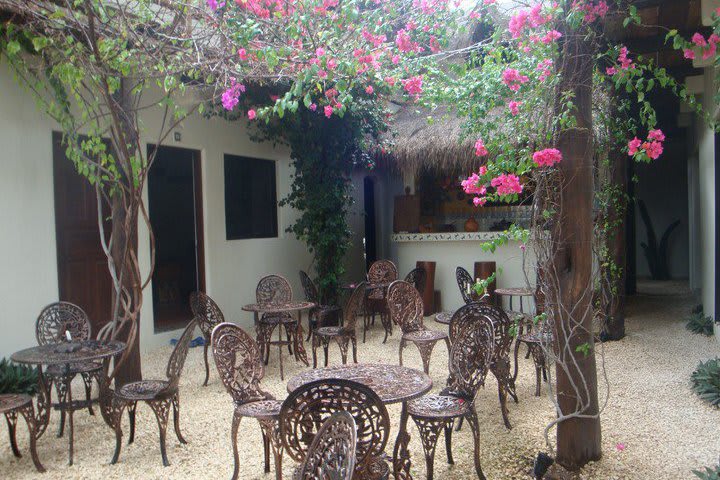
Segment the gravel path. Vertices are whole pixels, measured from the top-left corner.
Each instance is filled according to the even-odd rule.
[[[683,322],[692,304],[690,297],[668,297],[640,296],[632,299],[628,309],[627,338],[605,346],[607,374],[610,380],[610,398],[602,419],[604,459],[586,467],[577,478],[598,479],[688,479],[692,468],[715,463],[720,453],[720,413],[698,400],[689,389],[689,375],[700,361],[720,354],[720,347],[715,340],[691,334],[684,329]],[[212,365],[210,386],[200,387],[204,375],[201,347],[191,350],[181,383],[182,429],[190,444],[183,446],[177,442],[170,427],[168,434],[168,453],[171,467],[161,467],[156,426],[152,412],[145,406],[138,407],[138,427],[134,445],[124,445],[119,464],[112,466],[108,464],[114,448],[114,436],[98,415],[91,417],[85,411],[76,413],[75,467],[67,467],[67,440],[55,438],[58,416],[54,411],[47,432],[38,443],[39,455],[49,472],[42,476],[35,473],[27,451],[27,437],[22,424],[18,436],[23,459],[15,459],[11,453],[3,427],[0,436],[0,478],[85,479],[106,479],[229,478],[232,468],[229,434],[232,409],[230,398],[221,385]],[[512,431],[504,428],[498,405],[496,384],[492,376],[488,377],[487,387],[480,392],[477,402],[482,432],[481,459],[488,479],[527,479],[533,456],[545,448],[541,428],[554,417],[552,406],[547,399],[534,397],[534,373],[531,361],[521,358],[518,386],[519,404],[509,403]],[[474,479],[470,429],[465,427],[453,437],[455,466],[446,465],[441,441],[436,456],[435,472],[438,479]],[[241,478],[274,480],[274,474],[264,475],[262,468],[262,448],[259,428],[254,420],[245,419],[240,427]],[[398,332],[382,345],[381,327],[376,326],[365,344],[359,344],[359,360],[369,362],[397,362]],[[166,347],[143,358],[143,369],[147,378],[161,378],[171,347]],[[444,345],[437,345],[430,372],[437,392],[444,384],[447,373],[447,355]],[[263,386],[280,398],[286,395],[277,367],[277,351],[273,351]],[[424,478],[424,463],[416,429],[411,421],[413,469],[416,478]],[[404,353],[405,365],[421,368],[420,356],[410,345]],[[302,370],[288,356],[285,363],[286,379]],[[291,460],[285,456],[285,478],[291,478]],[[392,421],[398,422],[399,407],[389,408]],[[337,349],[331,349],[331,364],[340,363]],[[394,425],[388,448],[390,453],[396,432]],[[430,328],[447,328],[428,320]]]

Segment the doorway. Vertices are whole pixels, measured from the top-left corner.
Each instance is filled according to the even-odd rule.
[[[62,133],[52,132],[52,141],[55,220],[58,275],[59,300],[71,302],[81,307],[90,317],[93,335],[111,319],[113,285],[109,270],[107,258],[101,246],[99,229],[96,191],[86,178],[78,173],[73,162],[66,155],[66,150],[62,143]],[[110,222],[106,220],[105,225],[106,237],[110,232]]]
[[[375,189],[375,180],[369,177],[365,177],[363,182],[364,196],[365,233],[364,242],[366,267],[366,271],[369,270],[370,265],[377,260],[376,227]]]
[[[177,329],[185,326],[193,317],[188,303],[190,293],[197,290],[205,291],[203,232],[201,176],[201,157],[199,151],[175,147],[160,146],[149,173],[148,182],[149,215],[155,239],[155,268],[153,273],[152,292],[155,332]],[[157,147],[148,145],[148,157]]]

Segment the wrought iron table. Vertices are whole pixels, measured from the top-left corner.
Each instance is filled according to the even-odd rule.
[[[410,436],[407,430],[408,417],[407,403],[422,396],[432,389],[433,383],[430,377],[422,371],[397,365],[373,364],[352,364],[327,367],[303,372],[291,378],[287,385],[287,391],[291,392],[303,385],[310,382],[323,379],[338,379],[351,380],[362,384],[372,389],[380,398],[385,405],[402,402],[402,406],[399,430],[393,452],[393,471],[396,479],[411,479],[410,470],[411,463],[408,448]]]
[[[303,344],[302,313],[316,306],[314,302],[300,301],[292,301],[283,303],[269,303],[263,304],[259,303],[249,304],[242,307],[242,310],[246,311],[253,312],[256,326],[257,326],[260,314],[297,313],[296,330],[296,334],[292,343],[293,349],[293,354],[296,360],[302,361],[307,367],[309,364],[307,353]],[[280,364],[281,378],[283,378],[282,356]],[[279,332],[283,331],[279,329]]]
[[[106,342],[95,340],[87,340],[80,342],[66,342],[32,347],[16,352],[11,356],[11,360],[17,363],[37,365],[39,374],[38,379],[42,393],[47,391],[47,384],[42,372],[42,365],[61,365],[65,372],[69,372],[73,364],[103,360],[121,353],[126,347],[125,343],[116,341]],[[71,377],[66,375],[66,398],[59,401],[57,408],[66,411],[68,416],[68,441],[69,447],[68,464],[73,466],[74,444],[74,435],[73,412],[78,409],[87,408],[88,402],[84,400],[72,401]],[[43,434],[47,426],[49,419],[50,398],[48,392],[46,397],[47,405],[43,406],[38,405],[38,410],[47,409],[48,414],[38,417],[42,423],[37,426],[37,439]],[[44,400],[42,395],[37,402]]]

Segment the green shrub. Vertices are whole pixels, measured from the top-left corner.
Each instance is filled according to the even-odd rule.
[[[696,334],[702,334],[706,336],[712,336],[714,332],[714,322],[711,316],[703,316],[702,311],[698,313],[693,313],[688,320],[686,327],[687,329]]]
[[[715,358],[703,363],[701,362],[691,376],[692,388],[702,399],[717,407],[720,406],[720,358]]]
[[[38,380],[38,372],[36,368],[28,366],[15,364],[3,358],[0,362],[0,394],[21,393],[32,395],[36,392]]]
[[[710,467],[704,467],[704,471],[692,470],[692,473],[699,478],[703,480],[720,480],[720,464]]]

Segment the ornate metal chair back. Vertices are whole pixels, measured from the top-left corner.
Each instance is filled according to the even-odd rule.
[[[450,340],[453,343],[467,323],[475,321],[480,318],[485,318],[492,322],[493,328],[494,358],[501,358],[509,355],[510,350],[513,338],[509,332],[513,322],[501,308],[485,303],[478,303],[469,304],[455,312],[451,320],[449,332]]]
[[[222,323],[213,330],[211,340],[213,355],[219,375],[226,389],[236,403],[240,404],[267,399],[268,395],[260,389],[260,382],[264,376],[264,368],[259,347],[255,340],[242,329],[233,323]]]
[[[174,348],[167,365],[166,374],[170,383],[170,387],[177,387],[188,353],[190,347],[189,345],[192,339],[197,322],[197,318],[194,318],[186,327]]]
[[[283,303],[292,301],[292,290],[290,284],[287,279],[279,275],[269,275],[262,278],[259,282],[256,289],[256,301],[261,304],[268,303]]]
[[[495,337],[495,332],[492,320],[486,316],[478,315],[474,308],[478,304],[472,304],[460,308],[451,320],[451,328],[454,328],[455,334],[450,351],[449,362],[450,375],[446,391],[455,395],[465,398],[469,401],[473,401],[478,390],[483,384],[494,355]]]
[[[398,279],[398,272],[397,268],[393,262],[388,260],[377,260],[371,264],[368,270],[367,278],[370,283],[386,283],[394,281]]]
[[[413,285],[404,281],[399,280],[394,282],[389,286],[387,296],[388,309],[392,320],[399,325],[403,333],[408,333],[424,329],[423,318],[423,302],[419,293]]]
[[[283,403],[280,414],[280,433],[283,444],[289,456],[298,462],[303,461],[323,422],[336,412],[345,411],[352,416],[357,426],[356,453],[356,470],[363,470],[375,459],[383,454],[388,440],[390,424],[387,410],[377,394],[368,387],[353,381],[337,379],[323,379],[306,384],[292,392]]]
[[[356,286],[346,304],[343,314],[343,329],[350,331],[355,330],[358,315],[364,301],[366,289],[366,282],[362,282]]]
[[[458,266],[456,269],[456,280],[462,297],[465,303],[468,304],[474,301],[472,287],[475,283],[472,277],[467,270],[462,267]],[[470,288],[472,292],[468,293],[468,285]]]
[[[305,297],[307,301],[315,303],[319,303],[319,294],[316,285],[305,271],[300,270],[299,274],[302,286],[304,291]]]
[[[406,282],[411,284],[422,294],[425,288],[426,278],[426,270],[421,267],[417,267],[409,272],[404,279]]]
[[[309,448],[298,474],[294,478],[298,480],[316,480],[320,479],[345,480],[352,480],[356,458],[356,424],[352,416],[345,411],[335,413],[323,423],[320,429],[315,436]]]
[[[190,307],[199,327],[205,338],[209,339],[215,326],[225,321],[224,316],[218,305],[206,294],[200,291],[190,293]]]
[[[46,306],[40,313],[36,322],[36,338],[39,345],[43,345],[71,341],[83,341],[91,338],[91,324],[89,318],[82,308],[69,302],[60,301]],[[68,332],[71,338],[68,340],[65,333]]]

